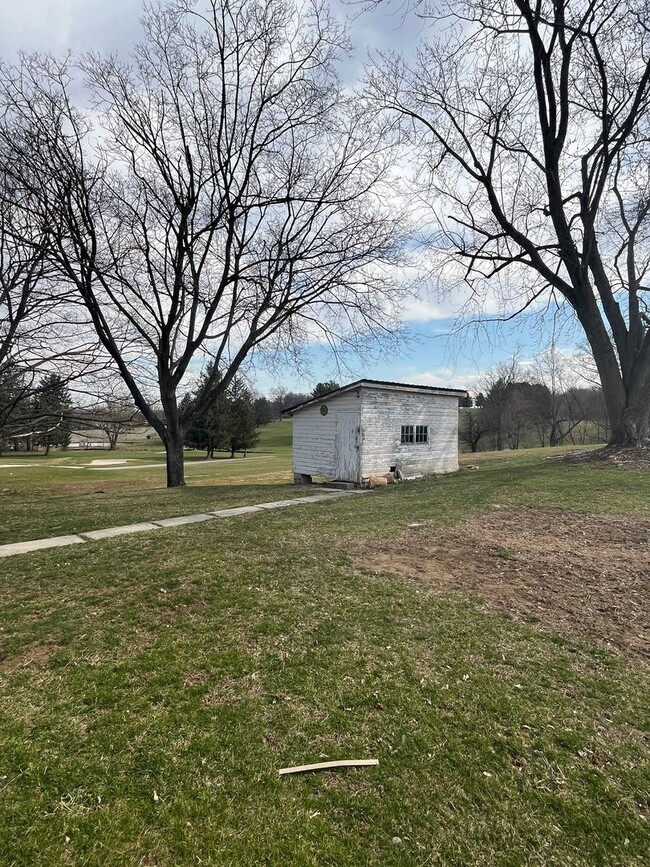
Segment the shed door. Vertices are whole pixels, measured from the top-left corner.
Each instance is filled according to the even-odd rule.
[[[358,482],[359,464],[359,451],[358,438],[359,416],[358,412],[338,412],[336,423],[336,457],[337,479],[344,481]]]

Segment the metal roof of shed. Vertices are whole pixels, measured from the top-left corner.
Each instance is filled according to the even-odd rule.
[[[361,379],[354,382],[287,408],[281,411],[281,415],[288,415],[340,395],[354,389],[362,387],[384,389],[414,393],[432,394],[460,398],[467,397],[467,390],[424,385],[401,383],[368,379]]]

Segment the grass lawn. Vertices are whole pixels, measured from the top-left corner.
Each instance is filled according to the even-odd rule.
[[[186,451],[186,487],[165,489],[165,455],[161,443],[138,450],[132,448],[116,451],[59,451],[46,458],[41,455],[9,452],[0,457],[0,544],[74,533],[140,521],[215,510],[304,495],[305,491],[292,486],[291,459],[291,422],[281,421],[262,429],[259,446],[244,458],[240,455],[233,459],[224,455],[206,462],[203,452]],[[107,465],[103,461],[127,461],[124,465]]]
[[[597,644],[522,623],[486,607],[476,595],[446,591],[372,567],[372,546],[393,539],[397,551],[410,523],[434,534],[495,510],[538,507],[650,518],[650,471],[562,464],[539,452],[481,457],[480,469],[388,488],[367,495],[10,558],[1,563],[0,604],[0,848],[2,865],[414,865],[642,865],[649,849],[648,666]],[[159,479],[147,487],[143,470],[137,472],[139,492],[129,492],[128,470],[118,471],[102,526],[140,517],[168,514],[207,508],[191,499],[210,490],[218,502],[241,503],[265,486],[272,500],[288,479],[288,455],[279,453],[240,485],[197,462],[197,484],[168,499]],[[23,475],[55,471],[19,469],[14,502],[29,501],[45,527],[61,522],[80,490],[55,490],[56,480]],[[379,758],[379,767],[278,778],[279,767],[342,758]],[[74,470],[89,502],[110,483]],[[518,565],[505,557],[504,571]]]

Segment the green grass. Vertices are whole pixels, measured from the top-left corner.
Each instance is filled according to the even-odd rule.
[[[244,458],[239,454],[234,460],[224,456],[207,462],[201,452],[186,452],[186,487],[165,489],[165,457],[160,443],[138,450],[58,452],[47,458],[39,455],[9,453],[0,458],[0,544],[85,531],[145,520],[163,518],[305,495],[291,484],[291,423],[282,421],[262,429],[259,446]],[[126,459],[133,468],[91,469],[91,461]]]
[[[642,865],[648,852],[648,669],[597,648],[519,625],[462,594],[446,594],[352,565],[368,540],[396,539],[413,520],[439,529],[499,504],[650,515],[649,472],[561,464],[531,454],[484,457],[479,469],[389,488],[363,496],[5,559],[0,594],[0,836],[2,865],[410,865]],[[278,778],[277,768],[313,760],[378,757],[380,767]],[[162,490],[150,488],[151,503],[162,506]]]

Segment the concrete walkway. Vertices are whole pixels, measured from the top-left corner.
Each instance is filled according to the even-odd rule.
[[[168,518],[84,532],[75,534],[0,545],[0,558],[51,548],[60,547],[171,527],[181,526],[201,522],[299,505],[303,505],[370,492],[366,489],[346,490],[320,489],[322,493],[298,498],[282,500],[203,513]]]

